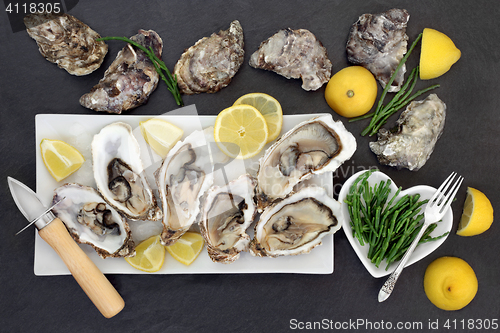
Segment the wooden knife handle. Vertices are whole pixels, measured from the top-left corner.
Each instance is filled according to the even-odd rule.
[[[56,251],[70,271],[72,275],[93,303],[106,318],[111,318],[122,310],[125,304],[122,298],[113,286],[94,263],[90,259],[77,244],[70,235],[62,221],[58,217],[39,231],[39,235]]]

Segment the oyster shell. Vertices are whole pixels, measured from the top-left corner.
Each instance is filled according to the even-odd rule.
[[[256,209],[253,199],[255,181],[249,174],[244,174],[237,179],[222,187],[214,186],[210,188],[203,205],[204,207],[200,224],[200,231],[206,242],[208,254],[214,262],[227,263],[231,263],[238,259],[241,251],[246,251],[250,242],[250,237],[246,234],[246,230],[253,221],[256,213]]]
[[[135,245],[131,237],[130,229],[125,219],[112,207],[108,205],[94,188],[77,184],[66,184],[55,189],[54,194],[53,203],[59,202],[62,198],[66,198],[53,207],[53,213],[63,222],[72,236],[78,243],[91,245],[101,258],[114,257],[126,257],[135,255]]]
[[[40,13],[42,14],[30,14],[25,17],[24,20],[29,36],[35,40],[39,48],[40,52],[44,58],[64,69],[70,74],[80,76],[89,74],[100,67],[108,50],[107,44],[102,41],[97,42],[95,38],[100,38],[101,36],[84,23],[69,14]]]
[[[384,88],[387,84],[407,50],[407,41],[406,28],[409,18],[408,12],[404,9],[392,9],[383,13],[377,14],[364,14],[360,16],[357,22],[352,25],[347,44],[347,51],[348,59],[351,63],[363,66],[372,72]],[[399,91],[404,80],[404,73],[407,71],[405,65],[403,65],[388,91],[391,92]]]
[[[250,246],[251,255],[275,257],[286,255],[296,255],[310,252],[313,248],[321,244],[321,239],[325,236],[334,233],[340,229],[342,216],[340,203],[328,195],[322,187],[306,187],[282,200],[275,203],[265,209],[255,227],[254,238]]]
[[[309,30],[303,29],[294,30],[287,28],[278,32],[260,44],[259,49],[252,54],[249,63],[253,67],[273,71],[287,78],[302,78],[302,88],[307,91],[319,89],[323,84],[328,82],[330,78],[332,65],[328,57],[326,49],[318,39]]]
[[[286,133],[268,149],[260,160],[257,178],[256,198],[260,212],[265,206],[276,199],[286,197],[297,183],[309,178],[314,174],[319,174],[330,171],[335,171],[341,164],[352,156],[356,149],[356,142],[354,136],[346,130],[342,122],[333,120],[331,115],[319,116],[299,124]]]
[[[199,40],[182,54],[175,66],[173,72],[177,77],[180,92],[187,94],[194,94],[205,92],[210,93],[214,93],[227,86],[238,70],[243,62],[244,58],[244,47],[243,31],[239,21],[235,20],[230,25],[229,29],[212,34],[210,37],[205,37]]]
[[[194,131],[182,141],[177,142],[175,146],[169,151],[162,164],[155,174],[163,209],[163,230],[161,236],[162,245],[170,245],[174,243],[198,220],[203,196],[208,189],[212,186],[214,177],[212,159],[206,137],[207,131]]]
[[[119,114],[124,111],[137,107],[147,102],[151,93],[156,89],[159,79],[159,75],[155,69],[154,65],[144,52],[136,48],[128,43],[118,54],[116,58],[106,71],[103,78],[92,88],[90,92],[81,96],[79,103],[85,107],[97,111],[102,111]],[[161,58],[163,43],[159,35],[152,30],[146,31],[140,29],[138,34],[129,38],[148,49],[151,47],[158,58]]]
[[[387,129],[380,129],[378,135],[378,141],[370,143],[370,148],[377,156],[380,163],[386,165],[394,166],[400,168],[406,168],[412,171],[417,171],[426,163],[434,149],[436,143],[443,131],[445,122],[446,112],[446,105],[438,98],[436,94],[430,94],[427,98],[421,101],[414,101],[409,104],[396,123],[397,128],[395,132],[388,131]]]
[[[146,178],[140,155],[140,147],[132,132],[131,126],[125,123],[117,122],[108,125],[101,129],[100,133],[95,135],[91,144],[92,152],[94,178],[99,192],[108,203],[127,217],[134,220],[142,219],[157,220],[161,218],[161,210],[157,207],[156,200]]]

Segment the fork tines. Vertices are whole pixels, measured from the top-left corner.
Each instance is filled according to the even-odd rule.
[[[452,172],[448,178],[441,185],[433,196],[429,201],[429,205],[435,205],[440,206],[443,211],[449,202],[454,198],[464,178],[459,175],[455,182],[454,181],[457,174],[456,172]]]

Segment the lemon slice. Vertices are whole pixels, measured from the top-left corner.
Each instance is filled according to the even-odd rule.
[[[244,159],[252,157],[258,154],[264,147],[267,142],[269,134],[266,121],[262,114],[253,106],[241,104],[243,105],[234,105],[220,112],[215,121],[214,132],[214,138],[219,148],[228,156],[234,158]]]
[[[192,232],[187,232],[173,244],[166,247],[167,252],[178,261],[186,265],[190,265],[198,256],[202,250],[204,245],[204,239],[200,234]]]
[[[63,141],[57,140],[43,139],[40,144],[42,159],[47,169],[54,179],[58,182],[67,177],[79,169],[85,160],[80,152],[70,145]]]
[[[135,249],[136,253],[135,257],[126,257],[125,260],[133,267],[139,270],[147,272],[155,272],[160,270],[164,263],[165,255],[165,247],[161,244],[159,235],[156,235],[149,238],[140,243]]]
[[[162,119],[153,118],[140,123],[141,132],[145,140],[154,151],[163,158],[167,155],[171,148],[179,141],[183,134],[183,130],[180,128]]]
[[[457,235],[464,236],[472,236],[480,234],[489,229],[493,221],[493,208],[488,198],[481,192],[473,188],[468,187],[466,200],[465,200],[463,212],[457,231]]]
[[[268,133],[269,131],[267,142],[271,142],[278,137],[280,133],[282,128],[283,118],[282,109],[280,103],[273,97],[267,94],[263,93],[249,93],[238,98],[233,105],[242,105],[240,104],[250,105],[256,108],[264,117],[266,121],[268,128]]]
[[[425,28],[423,32],[420,60],[420,80],[426,80],[436,78],[447,72],[453,64],[459,60],[461,56],[461,51],[458,49],[450,38],[444,34],[434,29]]]

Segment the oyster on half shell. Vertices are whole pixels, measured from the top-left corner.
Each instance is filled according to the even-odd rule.
[[[274,257],[308,253],[315,247],[321,244],[322,237],[334,233],[341,228],[342,215],[340,203],[327,194],[323,188],[315,186],[303,188],[299,191],[265,208],[255,227],[254,238],[250,246],[250,251],[252,255],[261,257],[265,256]]]
[[[161,211],[158,207],[152,190],[147,180],[140,155],[140,147],[132,132],[131,126],[120,121],[106,126],[94,137],[91,145],[94,177],[98,190],[105,200],[112,206],[127,217],[134,220],[157,220],[161,218]]]
[[[213,133],[213,127],[205,131],[194,131],[182,141],[177,142],[175,146],[169,151],[162,164],[155,174],[163,210],[163,230],[161,236],[161,242],[165,245],[170,245],[176,242],[199,218],[201,207],[202,197],[212,185],[214,179],[212,158],[206,135],[210,132]]]
[[[259,169],[257,175],[256,199],[259,211],[274,200],[284,197],[290,193],[295,185],[313,175],[336,170],[341,164],[352,156],[356,149],[356,142],[354,136],[346,130],[342,122],[333,120],[331,115],[325,115],[302,122],[283,135],[280,139],[269,148],[259,162]]]
[[[213,262],[227,263],[231,263],[238,259],[241,251],[246,251],[250,242],[250,237],[246,234],[246,230],[253,221],[256,213],[256,209],[253,199],[255,181],[249,174],[244,174],[235,180],[222,187],[216,186],[211,187],[207,194],[203,206],[202,217],[200,223],[200,231],[206,242],[208,253]]]
[[[126,257],[135,255],[135,245],[131,237],[130,229],[126,221],[114,208],[107,204],[104,200],[94,188],[77,184],[66,184],[54,190],[53,204],[64,198],[61,202],[54,206],[53,212],[65,225],[72,237],[79,243],[91,245],[101,258],[114,257]]]

